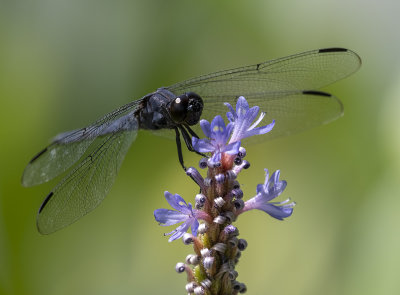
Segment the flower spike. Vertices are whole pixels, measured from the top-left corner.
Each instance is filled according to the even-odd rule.
[[[196,169],[191,167],[186,170],[186,174],[197,183],[200,189],[195,196],[194,208],[188,204],[178,195],[165,192],[165,196],[168,202],[174,210],[158,209],[154,211],[155,218],[160,224],[165,226],[181,223],[175,230],[167,234],[170,242],[181,237],[184,244],[193,246],[194,253],[187,256],[184,263],[178,263],[175,270],[179,273],[186,272],[188,281],[184,289],[191,295],[234,294],[245,293],[247,289],[246,285],[237,281],[238,273],[235,268],[248,244],[246,240],[239,237],[239,230],[233,224],[242,213],[256,209],[264,211],[276,219],[283,220],[292,214],[295,203],[288,200],[281,202],[273,202],[285,190],[287,183],[283,180],[279,180],[280,172],[276,170],[270,178],[267,168],[264,183],[257,185],[257,195],[246,202],[238,178],[242,171],[249,171],[250,163],[243,159],[247,153],[246,149],[241,146],[241,140],[250,136],[268,133],[273,128],[275,121],[263,127],[257,127],[265,116],[263,111],[257,120],[259,110],[258,106],[250,107],[244,97],[239,97],[235,111],[230,104],[226,104],[230,110],[227,114],[229,122],[226,126],[221,116],[217,116],[210,122],[201,119],[200,125],[207,138],[201,139],[192,137],[192,147],[200,153],[210,153],[211,155],[200,160],[199,167],[207,170],[205,177]],[[191,233],[186,232],[191,227]],[[199,220],[203,221],[200,225]]]

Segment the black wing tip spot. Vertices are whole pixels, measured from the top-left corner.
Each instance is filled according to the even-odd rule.
[[[36,160],[49,149],[47,147],[41,151],[30,160],[29,164],[33,163],[35,160]]]
[[[260,70],[259,69],[261,65],[261,63],[258,63],[256,66],[256,70]]]
[[[338,52],[346,52],[349,50],[347,49],[338,47],[334,47],[332,48],[328,48],[320,49],[319,52],[320,53]]]
[[[38,211],[39,215],[44,208],[53,195],[55,193],[51,192],[50,192],[45,199],[39,209],[39,213]]]
[[[306,95],[313,95],[320,96],[331,97],[332,95],[328,93],[320,91],[319,91],[310,90],[306,91],[301,92]]]

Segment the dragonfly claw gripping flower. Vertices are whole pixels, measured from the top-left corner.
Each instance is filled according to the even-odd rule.
[[[255,196],[246,201],[237,179],[241,171],[250,168],[250,163],[244,159],[246,151],[241,145],[242,139],[252,136],[265,134],[273,129],[275,122],[261,127],[257,127],[264,117],[263,112],[256,121],[259,110],[257,106],[250,108],[244,97],[239,97],[235,111],[230,104],[226,104],[229,109],[227,116],[229,122],[226,126],[221,116],[216,116],[211,123],[205,120],[200,121],[201,127],[207,138],[201,139],[193,137],[192,142],[194,149],[201,153],[210,153],[210,157],[201,159],[199,165],[201,169],[207,169],[206,178],[194,167],[188,168],[186,172],[199,186],[200,192],[195,197],[193,206],[177,194],[165,193],[166,200],[174,210],[166,209],[158,209],[154,211],[154,217],[163,227],[181,223],[176,229],[167,234],[170,242],[181,238],[184,244],[193,246],[194,253],[187,255],[185,262],[178,262],[175,269],[179,273],[186,273],[187,279],[186,290],[188,294],[227,295],[247,292],[247,288],[245,284],[237,280],[239,275],[235,268],[248,244],[246,240],[239,237],[239,230],[233,224],[242,213],[255,209],[262,210],[274,218],[282,220],[288,217],[292,214],[295,203],[288,199],[281,202],[272,201],[280,195],[286,187],[286,181],[279,180],[280,172],[276,171],[269,177],[268,169],[265,169],[265,182],[257,186]],[[191,227],[191,233],[187,232]]]

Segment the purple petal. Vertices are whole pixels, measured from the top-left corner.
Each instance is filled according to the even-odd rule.
[[[190,207],[188,206],[183,198],[177,194],[173,195],[167,191],[164,194],[167,201],[170,205],[173,208],[185,214],[189,215],[191,214],[191,210],[187,207]]]
[[[158,209],[154,211],[154,216],[157,222],[161,223],[163,226],[167,226],[175,224],[184,221],[188,218],[188,215],[176,211],[165,209]]]
[[[260,196],[268,193],[268,190],[266,191],[267,186],[266,188],[265,184],[258,184],[256,187],[257,196],[260,195]]]
[[[184,232],[177,231],[173,233],[168,240],[168,242],[171,242],[182,237],[184,233]]]
[[[206,137],[210,138],[211,134],[211,127],[210,123],[206,120],[202,119],[200,122],[200,126],[202,130]]]
[[[237,118],[235,110],[233,108],[229,102],[225,102],[224,105],[226,105],[230,111],[225,115],[227,116],[229,121],[233,122]],[[230,116],[231,118],[231,119],[229,118]]]
[[[192,137],[192,145],[195,150],[201,153],[212,152],[216,149],[215,148],[210,142],[208,139],[199,139],[195,137]]]
[[[219,163],[221,160],[221,153],[219,152],[215,152],[211,157],[209,160],[211,163],[216,164],[214,163]]]
[[[276,170],[272,175],[270,181],[273,180],[274,185],[278,183],[279,182],[280,170]]]
[[[172,235],[169,239],[168,241],[171,242],[174,240],[178,239],[183,236],[184,233],[186,233],[191,224],[192,221],[191,220],[187,220],[187,221],[179,226]]]
[[[224,135],[225,131],[225,123],[223,119],[220,115],[218,115],[212,120],[211,127],[211,138],[212,138],[218,142],[219,142],[219,139]]]
[[[227,118],[230,122],[234,122],[235,121],[235,117],[234,116],[231,112],[227,112],[226,114]]]
[[[259,110],[259,108],[258,106],[254,106],[248,110],[245,114],[246,121],[248,125],[247,128],[249,128],[252,123],[256,118],[258,114]]]
[[[242,115],[240,114],[246,113],[246,112],[249,108],[249,106],[246,100],[243,96],[240,96],[237,101],[236,108],[236,113],[239,118]]]
[[[264,170],[265,172],[265,180],[264,184],[266,185],[268,183],[269,175],[269,170],[265,168]]]
[[[277,206],[270,204],[264,204],[258,208],[257,209],[261,210],[267,213],[271,216],[277,219],[282,220],[287,217],[291,216],[291,215],[293,211],[293,207],[289,206]]]
[[[234,124],[232,123],[227,123],[229,124],[225,127],[224,125],[223,131],[220,135],[219,142],[221,145],[225,145],[227,142],[229,138],[234,127]]]
[[[235,123],[231,122],[226,126],[227,140],[228,138],[234,129],[234,124]],[[227,141],[226,139],[225,143]]]
[[[265,126],[259,127],[252,129],[249,130],[245,132],[244,133],[240,138],[242,139],[248,137],[255,135],[260,135],[265,134],[271,131],[273,128],[275,124],[275,120],[273,120],[272,123],[269,124]]]
[[[238,154],[241,143],[240,141],[236,142],[231,143],[224,147],[223,152],[228,154],[230,155],[234,155]]]
[[[197,236],[197,232],[199,225],[199,223],[197,219],[195,219],[191,226],[192,234],[195,236]]]

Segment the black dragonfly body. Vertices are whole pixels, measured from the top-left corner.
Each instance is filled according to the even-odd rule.
[[[184,167],[180,141],[181,134],[188,149],[192,151],[191,139],[199,130],[198,122],[202,118],[210,120],[216,115],[225,113],[226,109],[222,102],[228,102],[234,105],[237,97],[243,95],[251,105],[258,105],[276,124],[273,130],[263,138],[270,139],[295,133],[332,121],[343,114],[343,104],[335,97],[327,93],[315,90],[348,76],[360,67],[361,61],[357,54],[347,49],[339,48],[329,48],[306,52],[249,66],[214,73],[187,80],[158,90],[113,111],[89,126],[57,135],[50,144],[30,161],[23,174],[22,181],[23,186],[34,186],[51,180],[76,164],[44,200],[38,212],[37,225],[40,233],[48,234],[67,226],[97,207],[111,188],[124,157],[137,134],[138,129],[161,130],[170,130],[177,142],[179,162]]]

